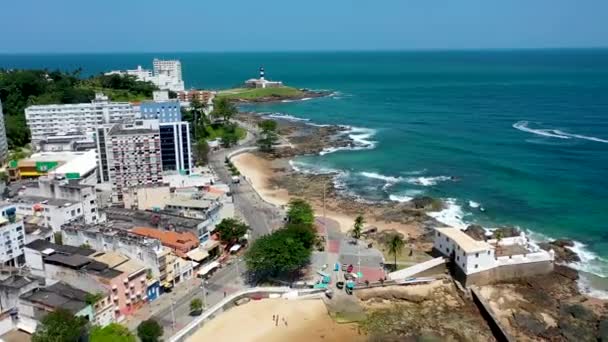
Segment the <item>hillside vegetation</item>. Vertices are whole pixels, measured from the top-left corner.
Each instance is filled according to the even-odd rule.
[[[114,101],[139,101],[152,98],[152,92],[158,89],[152,83],[137,81],[134,76],[110,75],[112,76],[98,75],[85,79],[80,76],[80,69],[72,72],[37,70],[0,70],[0,99],[2,103],[9,147],[13,148],[25,146],[30,140],[30,135],[26,125],[24,111],[26,107],[32,105],[82,103],[90,102],[94,97],[96,92],[102,92],[110,97]]]

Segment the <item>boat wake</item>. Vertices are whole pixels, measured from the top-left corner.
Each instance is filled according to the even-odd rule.
[[[596,137],[570,133],[557,129],[551,129],[531,128],[528,121],[517,121],[512,127],[521,131],[545,137],[554,138],[565,139],[563,140],[572,139],[578,139],[591,141],[603,143],[608,143],[608,140],[599,138]]]

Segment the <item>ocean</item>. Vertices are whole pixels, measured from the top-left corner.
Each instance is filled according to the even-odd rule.
[[[245,109],[308,120],[316,124],[337,124],[349,126],[356,144],[350,148],[326,151],[321,155],[300,157],[292,162],[295,167],[315,172],[333,170],[340,173],[335,182],[342,191],[366,200],[385,201],[404,201],[421,194],[443,198],[450,206],[435,217],[458,228],[476,222],[486,227],[515,226],[532,233],[535,239],[566,238],[575,240],[582,262],[572,266],[587,273],[587,285],[592,281],[598,291],[608,289],[598,276],[608,277],[608,98],[608,50],[581,50],[427,51],[416,52],[220,53],[46,55],[0,55],[0,68],[83,69],[84,76],[112,69],[134,68],[139,64],[149,68],[154,57],[181,59],[186,87],[217,89],[236,86],[246,79],[257,76],[259,66],[265,66],[267,77],[293,86],[333,91],[332,95],[324,98],[271,104],[248,105]]]

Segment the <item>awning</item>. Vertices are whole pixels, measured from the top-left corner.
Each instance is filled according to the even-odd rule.
[[[209,239],[200,245],[200,248],[204,250],[209,251],[215,248],[220,245],[220,241]]]
[[[229,251],[231,252],[235,252],[239,250],[241,247],[241,245],[240,244],[236,244],[232,246]]]
[[[21,322],[20,321],[17,325],[17,329],[24,331],[30,334],[32,334],[35,332],[36,328],[36,326],[32,326],[32,325]]]
[[[190,251],[186,254],[188,258],[194,261],[199,262],[203,260],[209,256],[209,253],[205,250],[203,250],[198,248]]]
[[[219,267],[220,266],[219,262],[215,261],[214,261],[202,266],[201,269],[196,273],[200,276],[203,276],[210,272],[212,270]]]

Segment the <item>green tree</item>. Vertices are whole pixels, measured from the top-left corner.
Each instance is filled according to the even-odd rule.
[[[387,241],[386,239],[386,247],[388,250],[389,254],[394,256],[394,260],[395,270],[397,269],[397,256],[400,255],[404,247],[405,243],[405,242],[401,234],[396,233],[396,234],[391,235]]]
[[[194,97],[190,103],[190,110],[192,118],[195,139],[199,140],[208,137],[207,127],[209,123],[207,116],[205,113],[206,105]]]
[[[230,119],[236,115],[238,111],[234,104],[230,100],[225,97],[216,97],[213,102],[214,106],[213,110],[211,115],[217,118],[221,118],[225,123],[228,123]]]
[[[191,313],[199,313],[201,312],[203,308],[203,304],[201,299],[197,298],[194,298],[190,303],[190,309]]]
[[[355,239],[359,239],[361,237],[362,231],[363,226],[365,222],[364,218],[362,215],[358,215],[355,220],[354,223],[353,228],[352,235]]]
[[[261,151],[265,152],[269,152],[273,150],[273,146],[278,140],[278,136],[276,131],[277,129],[277,125],[276,121],[272,120],[264,120],[260,122],[259,121],[258,125],[261,130],[261,138],[257,142],[259,147]]]
[[[314,212],[310,204],[304,200],[295,198],[290,201],[288,205],[287,218],[289,223],[296,224],[300,224],[305,225],[311,227],[314,225]]]
[[[59,245],[63,245],[62,233],[60,232],[55,232],[53,235],[54,239],[54,243]]]
[[[137,328],[137,334],[141,341],[142,342],[158,342],[163,335],[164,331],[162,326],[154,319],[150,318],[148,320],[141,322]]]
[[[289,275],[309,263],[311,253],[311,249],[306,248],[305,243],[287,229],[280,229],[269,235],[264,236],[256,240],[244,255],[248,270],[260,278],[264,278],[268,276],[276,276]]]
[[[136,342],[136,337],[125,327],[116,323],[112,323],[104,327],[95,326],[92,330],[90,336],[90,342]]]
[[[195,146],[195,150],[194,154],[196,163],[199,165],[204,165],[208,164],[209,161],[208,156],[210,149],[208,144],[206,140],[201,138],[196,142]]]
[[[246,224],[237,219],[233,218],[224,218],[218,225],[217,223],[215,230],[219,235],[222,242],[229,244],[233,243],[242,237],[246,234],[249,228]]]
[[[32,342],[77,342],[80,338],[86,334],[87,320],[83,317],[75,316],[67,310],[63,309],[58,309],[44,316],[38,325],[35,332],[32,336]]]

